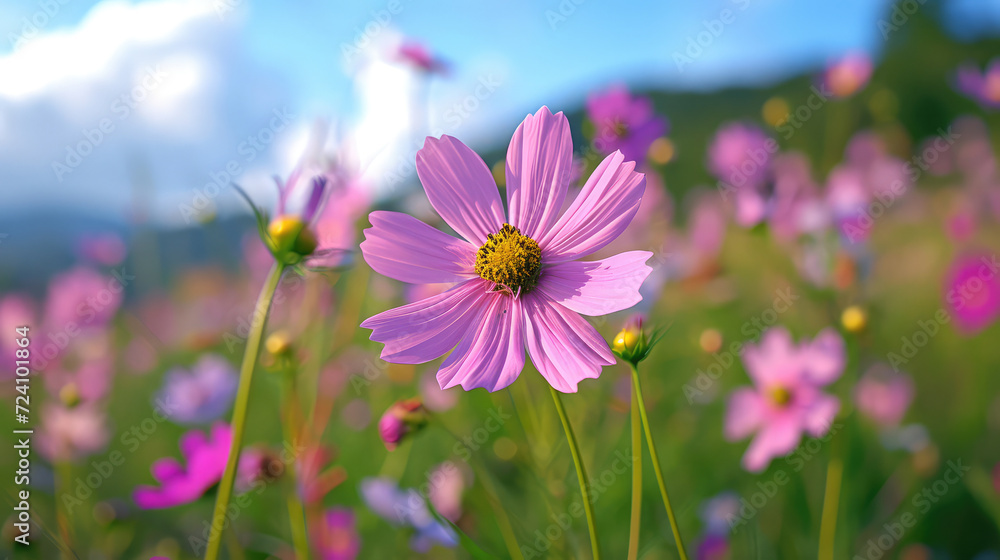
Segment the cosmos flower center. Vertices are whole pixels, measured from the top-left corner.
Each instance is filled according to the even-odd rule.
[[[616,120],[611,124],[611,129],[613,133],[617,138],[621,138],[625,137],[628,133],[628,125],[620,120]]]
[[[780,407],[786,406],[791,400],[792,395],[789,390],[784,387],[778,386],[770,389],[768,393],[770,398],[773,403]]]
[[[541,266],[541,251],[537,241],[521,233],[519,229],[505,222],[497,233],[489,234],[487,242],[479,249],[476,256],[475,271],[479,276],[498,285],[496,291],[509,291],[513,294],[526,293],[536,286]]]

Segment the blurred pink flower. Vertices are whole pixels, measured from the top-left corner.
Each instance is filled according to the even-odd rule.
[[[19,348],[14,336],[15,328],[29,326],[29,336],[31,333],[31,327],[36,324],[36,310],[34,301],[28,295],[17,293],[8,293],[0,298],[0,332],[9,333],[7,337],[0,337],[0,351],[4,360],[12,360],[15,350]],[[0,379],[5,379],[13,377],[13,367],[0,368]]]
[[[361,542],[356,526],[356,517],[351,509],[339,507],[335,507],[327,510],[321,518],[310,523],[313,545],[321,560],[353,560],[359,555]]]
[[[437,466],[430,474],[429,481],[428,498],[436,511],[451,522],[457,522],[462,514],[462,498],[466,485],[466,474],[460,465],[449,461]]]
[[[728,558],[729,550],[729,543],[727,538],[723,535],[713,534],[708,534],[699,542],[695,556],[696,560],[724,560]]]
[[[893,427],[899,424],[906,412],[914,396],[914,388],[912,380],[908,375],[896,372],[890,367],[884,364],[877,364],[868,370],[858,382],[854,389],[854,401],[860,411],[883,427]]]
[[[416,169],[432,205],[465,240],[449,236],[403,213],[373,211],[361,248],[365,259],[376,272],[408,283],[459,283],[443,294],[378,314],[360,325],[372,330],[371,339],[385,344],[381,358],[395,363],[424,363],[453,350],[437,372],[442,389],[460,385],[467,390],[482,387],[494,392],[511,384],[523,370],[525,345],[537,369],[552,387],[563,392],[575,392],[581,379],[598,377],[603,366],[615,363],[606,341],[580,314],[598,316],[629,308],[642,300],[638,289],[651,270],[645,263],[652,253],[638,250],[596,261],[582,262],[575,260],[595,253],[622,233],[638,209],[646,180],[619,151],[605,158],[567,211],[558,216],[567,193],[572,157],[572,142],[567,119],[544,108],[527,117],[515,132],[507,152],[506,187],[511,217],[506,218],[497,187],[487,165],[470,149],[453,137],[429,138],[417,155]]]
[[[187,432],[181,437],[179,445],[186,464],[182,464],[172,457],[162,458],[153,463],[151,469],[154,478],[160,483],[160,487],[146,486],[138,486],[133,493],[133,498],[138,507],[145,509],[156,509],[173,507],[195,501],[220,481],[228,459],[232,435],[231,427],[221,422],[213,425],[209,437],[197,430]]]
[[[413,398],[398,401],[388,408],[379,421],[379,434],[389,452],[395,449],[405,436],[424,426],[427,421],[427,412],[420,398]]]
[[[83,236],[78,243],[78,252],[82,258],[98,265],[115,266],[121,263],[125,258],[127,250],[125,243],[117,234],[110,233],[94,236]]]
[[[1000,263],[996,261],[996,256],[984,253],[961,255],[952,263],[946,275],[944,301],[951,316],[955,319],[956,327],[966,334],[973,334],[991,325],[1000,315]]]
[[[419,385],[421,396],[426,407],[430,410],[436,412],[444,412],[454,407],[458,400],[458,391],[450,389],[442,389],[438,383],[433,372],[428,371],[421,377]]]
[[[617,85],[604,92],[591,94],[586,101],[587,116],[595,127],[594,147],[602,154],[613,154],[616,150],[622,153],[626,161],[632,161],[639,165],[644,164],[647,152],[653,141],[667,133],[668,125],[666,119],[655,114],[652,100],[644,96],[633,96],[624,85]],[[563,178],[568,184],[569,176]]]
[[[736,122],[723,125],[715,134],[708,149],[708,170],[719,180],[738,190],[745,189],[756,189],[762,186],[768,178],[771,158],[778,148],[777,143],[758,127],[751,124]]]
[[[43,456],[51,462],[73,461],[101,451],[109,443],[110,436],[105,413],[93,403],[80,403],[79,405],[69,408],[59,405],[49,405],[43,408],[39,430],[39,450]]]
[[[956,86],[958,91],[972,99],[984,109],[993,110],[1000,109],[1000,58],[994,58],[987,66],[984,72],[980,72],[976,66],[971,64],[965,65],[958,69],[956,75]]]
[[[866,53],[856,52],[847,55],[831,63],[826,69],[821,79],[822,84],[829,89],[833,96],[842,98],[853,95],[867,84],[873,71],[873,63]]]
[[[824,329],[812,341],[804,340],[795,345],[788,331],[781,327],[774,327],[764,333],[759,345],[748,343],[742,356],[745,367],[755,386],[738,389],[730,396],[725,423],[725,437],[732,442],[757,433],[743,458],[743,465],[748,471],[757,472],[764,470],[773,458],[785,455],[797,446],[804,431],[817,438],[828,432],[840,406],[838,399],[822,392],[822,388],[836,380],[841,375],[846,359],[843,340],[834,329]]]
[[[92,269],[84,267],[77,267],[56,276],[52,279],[49,285],[45,314],[45,322],[50,331],[64,331],[71,323],[77,327],[101,327],[114,316],[123,300],[125,285],[130,277],[123,273],[114,277],[106,276]]]

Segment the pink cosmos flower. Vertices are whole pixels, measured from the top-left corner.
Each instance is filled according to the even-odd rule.
[[[1000,109],[1000,58],[994,58],[982,74],[975,65],[966,65],[959,68],[956,74],[956,86],[958,91],[975,101],[984,109],[995,110]]]
[[[716,132],[708,151],[708,169],[718,179],[725,182],[738,189],[755,189],[761,187],[768,177],[769,165],[773,153],[777,151],[777,143],[757,126],[738,122],[724,125]]]
[[[953,263],[947,275],[945,294],[946,305],[959,330],[966,334],[973,334],[989,326],[1000,316],[1000,269],[995,256],[984,254],[973,254],[958,257]]]
[[[409,40],[400,45],[397,51],[397,57],[401,60],[410,64],[419,70],[428,74],[433,74],[446,75],[449,70],[448,64],[440,58],[434,56],[431,52],[424,44],[411,40]]]
[[[466,484],[466,479],[472,475],[463,471],[462,465],[449,461],[438,465],[432,472],[429,479],[430,485],[428,491],[428,498],[436,511],[448,520],[457,523],[462,514],[462,499]]]
[[[757,472],[764,470],[773,458],[787,454],[797,446],[804,431],[815,437],[823,436],[829,429],[840,406],[838,399],[822,392],[822,388],[836,380],[841,375],[845,362],[844,341],[834,329],[825,329],[811,341],[804,340],[796,346],[787,330],[782,327],[775,327],[765,332],[759,345],[747,344],[742,360],[755,386],[738,389],[730,396],[725,424],[725,437],[731,441],[739,440],[757,432],[743,459],[743,465],[748,471]]]
[[[599,94],[593,94],[588,97],[586,105],[588,117],[596,128],[594,142],[595,149],[604,154],[610,154],[616,151],[623,152],[625,160],[640,163],[644,162],[649,148],[653,141],[667,133],[668,125],[666,119],[655,114],[651,99],[643,96],[632,96],[626,87],[619,85]]]
[[[198,499],[209,489],[220,481],[228,459],[232,435],[231,427],[224,423],[215,423],[208,438],[202,431],[195,430],[185,433],[180,440],[180,449],[186,461],[186,466],[171,457],[163,458],[154,462],[151,468],[152,475],[161,485],[160,487],[140,486],[135,489],[132,497],[139,508],[146,509],[154,509],[167,508],[192,502]]]
[[[406,436],[424,426],[427,422],[428,415],[420,398],[413,398],[398,401],[388,408],[379,421],[379,434],[389,452],[394,450]]]
[[[833,96],[841,98],[851,96],[865,86],[870,78],[873,70],[872,60],[864,53],[851,53],[830,64],[822,77],[822,84],[832,92]]]
[[[84,267],[77,267],[54,277],[49,285],[46,307],[46,322],[51,332],[64,330],[72,323],[79,327],[102,326],[113,317],[123,300],[124,286],[117,278],[108,277],[92,269]]]
[[[319,518],[310,523],[314,547],[320,560],[353,560],[359,555],[361,542],[356,527],[356,517],[351,509],[339,507],[335,507],[328,510]]]
[[[866,372],[864,376],[859,380],[854,390],[854,400],[859,410],[878,424],[885,427],[893,427],[899,424],[913,399],[914,393],[913,382],[908,375],[896,372],[890,367],[884,364],[878,364]]]
[[[110,432],[108,428],[105,413],[92,403],[82,403],[73,407],[67,407],[60,405],[49,405],[44,408],[39,432],[39,449],[43,456],[52,462],[71,461],[99,452],[105,447],[110,439]]]
[[[489,168],[472,150],[453,137],[428,138],[416,158],[416,169],[432,206],[463,239],[447,235],[407,215],[383,211],[373,212],[361,247],[365,260],[376,272],[407,283],[457,283],[454,287],[439,295],[378,314],[360,325],[373,331],[370,339],[386,344],[380,357],[394,363],[425,363],[454,349],[438,370],[437,378],[443,389],[460,385],[468,391],[479,386],[495,392],[516,380],[525,363],[525,348],[542,376],[558,391],[575,392],[581,379],[598,377],[603,366],[615,363],[607,343],[581,315],[598,316],[628,308],[642,300],[638,289],[651,270],[645,263],[653,254],[636,250],[593,262],[576,261],[606,246],[624,231],[639,207],[646,180],[619,151],[607,156],[599,165],[568,209],[559,216],[567,192],[572,161],[572,142],[567,118],[544,107],[526,118],[514,133],[507,153],[506,178],[509,218]]]

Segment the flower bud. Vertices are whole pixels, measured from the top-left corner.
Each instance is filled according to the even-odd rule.
[[[379,433],[388,450],[392,452],[407,435],[414,433],[425,426],[429,420],[429,415],[420,398],[416,397],[409,399],[398,401],[387,410],[379,421]]]
[[[279,258],[290,253],[300,257],[311,254],[318,245],[316,237],[299,217],[290,215],[283,215],[272,220],[268,227],[268,233],[272,239],[274,252]]]
[[[842,313],[841,318],[841,324],[847,332],[856,333],[863,331],[867,325],[867,314],[864,309],[856,305],[848,306]]]
[[[617,334],[613,340],[611,348],[613,353],[620,358],[634,365],[645,359],[651,348],[651,344],[646,334],[643,329],[643,319],[641,315],[636,315],[627,321],[623,329]]]
[[[269,335],[265,342],[265,347],[268,353],[275,357],[280,356],[286,356],[291,352],[292,343],[290,338],[286,331],[280,330]]]

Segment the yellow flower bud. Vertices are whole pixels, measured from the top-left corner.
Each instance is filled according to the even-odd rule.
[[[315,236],[297,216],[286,215],[275,218],[268,226],[268,233],[273,241],[277,253],[293,252],[301,256],[309,255],[315,250],[318,244]]]
[[[865,329],[867,322],[867,314],[864,309],[856,305],[851,305],[842,312],[841,319],[842,325],[846,331],[853,333],[858,333]]]

